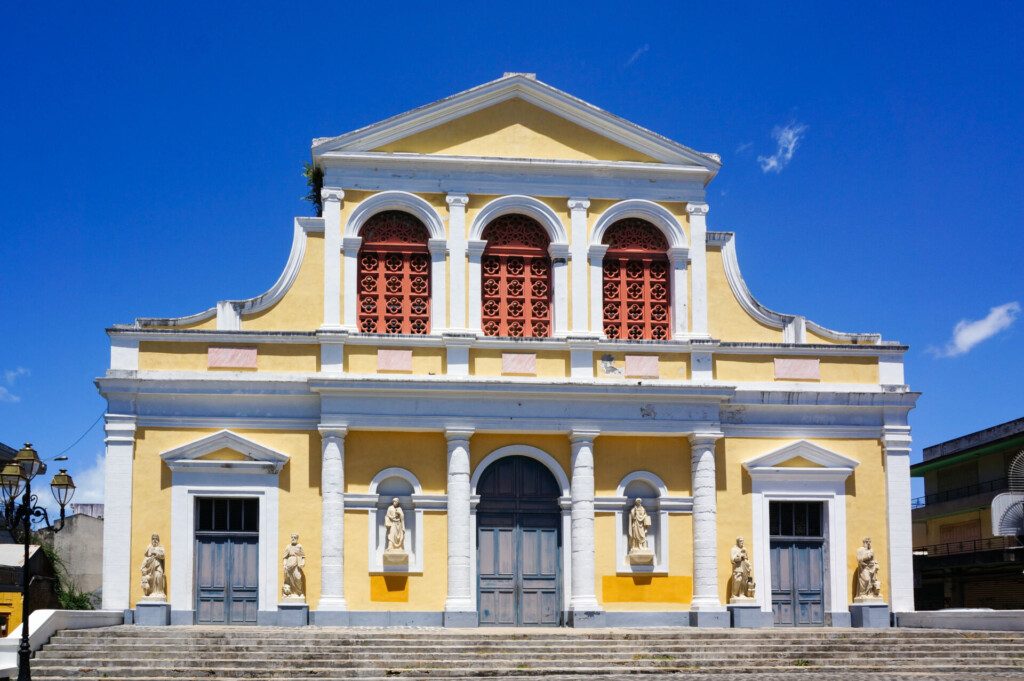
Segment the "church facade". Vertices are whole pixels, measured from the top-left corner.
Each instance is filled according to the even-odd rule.
[[[313,140],[312,161],[323,171],[322,216],[295,218],[291,251],[278,282],[257,298],[226,301],[184,318],[144,318],[110,328],[111,367],[96,383],[107,401],[103,608],[131,611],[140,623],[505,626],[848,625],[863,601],[900,612],[913,610],[908,415],[918,397],[904,384],[903,346],[874,334],[835,332],[798,315],[773,312],[753,298],[739,271],[735,234],[708,229],[707,187],[720,168],[720,158],[673,142],[521,73],[502,78],[342,136]]]

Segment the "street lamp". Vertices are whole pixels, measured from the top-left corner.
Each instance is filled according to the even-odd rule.
[[[31,490],[31,482],[38,474],[46,472],[46,465],[40,458],[29,442],[18,451],[13,460],[0,470],[0,492],[3,498],[3,522],[14,538],[20,527],[24,549],[24,559],[22,575],[22,634],[19,649],[19,681],[29,681],[31,677],[30,665],[31,651],[29,640],[28,616],[30,604],[30,592],[29,555],[33,525],[50,530],[55,533],[61,531],[65,525],[65,508],[74,495],[75,484],[65,469],[61,469],[53,478],[50,484],[53,495],[60,508],[60,520],[55,524],[51,524],[46,508],[38,505],[38,500]]]

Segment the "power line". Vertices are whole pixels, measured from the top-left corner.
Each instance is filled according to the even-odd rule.
[[[52,457],[45,460],[49,461],[59,457],[76,445],[96,426],[103,417],[105,412],[101,412],[94,422],[73,442],[58,453]]]

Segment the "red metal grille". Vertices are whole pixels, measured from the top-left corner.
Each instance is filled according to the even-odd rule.
[[[400,334],[428,334],[430,327],[430,258],[427,246],[429,234],[425,226],[415,217],[400,211],[385,211],[370,218],[362,230],[363,241],[359,255],[358,317],[360,330],[369,333]]]
[[[653,225],[641,219],[630,218],[616,222],[608,228],[603,242],[609,246],[603,262],[603,316],[605,333],[608,338],[632,340],[665,340],[670,338],[670,305],[668,260],[666,255],[668,244],[663,234]]]
[[[531,218],[520,215],[507,215],[496,219],[484,229],[482,236],[487,242],[482,261],[482,330],[486,336],[546,337],[551,335],[551,264],[548,252],[550,240],[542,226]]]

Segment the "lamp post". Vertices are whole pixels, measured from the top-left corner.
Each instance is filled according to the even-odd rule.
[[[31,482],[39,474],[45,472],[46,467],[30,444],[26,443],[17,453],[12,462],[5,465],[0,473],[0,489],[3,499],[3,523],[14,537],[20,528],[24,550],[24,561],[22,575],[22,634],[19,649],[19,681],[29,681],[31,677],[30,663],[31,651],[29,640],[30,575],[29,568],[29,556],[32,526],[49,529],[55,533],[63,529],[65,524],[65,508],[73,496],[75,489],[74,481],[64,468],[52,478],[50,485],[53,495],[60,508],[60,519],[55,525],[51,523],[46,509],[38,504],[38,499],[31,491]]]

